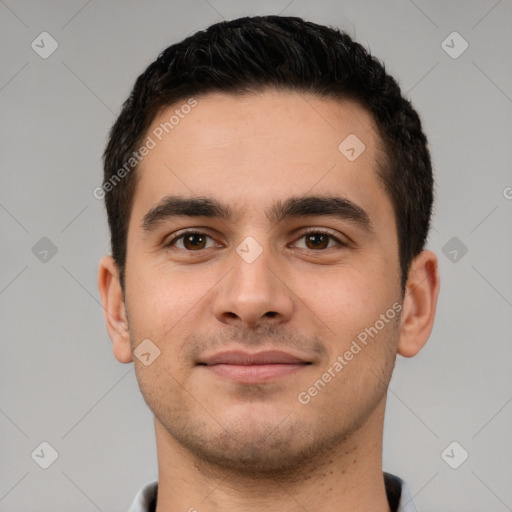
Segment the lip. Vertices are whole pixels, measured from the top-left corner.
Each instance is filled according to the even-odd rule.
[[[285,352],[272,350],[255,353],[250,353],[242,351],[230,351],[219,353],[207,358],[198,364],[204,369],[218,376],[240,383],[264,383],[291,375],[307,367],[312,363]]]
[[[252,353],[238,350],[236,351],[227,351],[218,353],[204,359],[200,364],[213,365],[223,364],[228,365],[260,365],[283,364],[291,364],[306,363],[310,362],[286,352],[274,350],[262,351],[256,353]]]

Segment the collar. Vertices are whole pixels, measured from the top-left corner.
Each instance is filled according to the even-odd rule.
[[[383,472],[387,497],[392,512],[418,512],[413,502],[409,488],[403,480],[396,476],[386,472]],[[144,485],[138,492],[128,512],[156,512],[156,506],[158,487],[158,480],[154,480]]]

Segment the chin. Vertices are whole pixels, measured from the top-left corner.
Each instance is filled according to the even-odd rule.
[[[335,444],[346,437],[338,428],[336,433],[325,432],[320,435],[322,429],[316,426],[293,420],[294,414],[281,413],[278,420],[270,420],[264,415],[260,415],[259,422],[249,416],[242,422],[231,419],[232,423],[224,422],[219,417],[219,422],[224,428],[220,427],[218,423],[208,425],[204,423],[199,427],[182,429],[167,429],[171,436],[194,456],[196,464],[205,471],[213,470],[234,472],[241,476],[245,475],[253,479],[279,475],[284,479],[292,479],[297,477],[299,473],[310,471],[318,458],[323,456]]]

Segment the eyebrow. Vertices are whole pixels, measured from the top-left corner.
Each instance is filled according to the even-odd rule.
[[[330,216],[352,222],[369,233],[373,233],[374,229],[367,212],[360,206],[346,198],[328,195],[299,196],[277,201],[265,212],[267,218],[272,224],[277,224],[288,218],[296,218],[308,216]],[[213,198],[205,197],[197,197],[187,198],[180,196],[166,196],[153,208],[147,212],[143,218],[141,225],[143,231],[148,233],[154,230],[162,223],[176,217],[198,217],[217,218],[228,220],[232,218],[232,211],[230,207]]]

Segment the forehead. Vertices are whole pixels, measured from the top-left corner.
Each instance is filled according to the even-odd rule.
[[[364,207],[376,216],[390,212],[391,206],[377,173],[380,154],[378,133],[371,115],[353,101],[328,99],[296,92],[268,91],[238,96],[215,93],[180,102],[162,111],[154,120],[147,133],[153,146],[138,167],[139,177],[132,214],[139,219],[164,196],[172,195],[217,197],[232,206],[233,214],[261,210],[278,199],[309,194],[336,194],[348,198]]]

